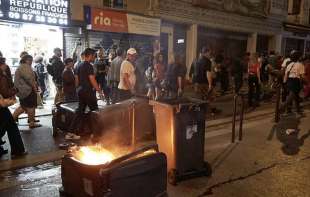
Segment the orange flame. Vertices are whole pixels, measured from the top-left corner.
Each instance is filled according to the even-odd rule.
[[[77,159],[81,162],[85,164],[92,165],[96,165],[105,164],[111,162],[115,157],[112,153],[103,148],[95,147],[96,146],[92,147],[84,146],[85,147],[81,147],[77,153]]]

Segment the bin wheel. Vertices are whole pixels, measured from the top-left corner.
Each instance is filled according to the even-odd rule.
[[[204,170],[204,175],[208,177],[212,175],[212,169],[211,165],[207,162],[204,162],[204,166],[205,172]]]
[[[178,173],[176,169],[171,169],[168,173],[168,182],[172,185],[177,185],[177,181],[179,180],[177,180],[178,176]]]

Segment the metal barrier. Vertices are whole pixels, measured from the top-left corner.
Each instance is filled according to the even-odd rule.
[[[232,135],[231,142],[234,143],[235,143],[236,133],[236,126],[237,110],[238,100],[241,99],[241,108],[239,120],[239,141],[242,141],[243,135],[243,121],[244,117],[245,99],[245,95],[243,94],[236,94],[234,97],[234,105],[233,112],[232,129]]]

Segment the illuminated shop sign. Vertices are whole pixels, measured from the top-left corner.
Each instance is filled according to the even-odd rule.
[[[38,23],[54,25],[59,25],[63,26],[68,25],[69,19],[69,12],[70,4],[69,0],[0,0],[0,19],[18,21]]]

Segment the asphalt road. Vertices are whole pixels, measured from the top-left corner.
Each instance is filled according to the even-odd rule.
[[[212,165],[213,171],[212,177],[209,178],[203,177],[182,182],[175,186],[168,185],[168,192],[170,197],[196,197],[204,196],[227,197],[259,197],[263,196],[274,197],[310,197],[310,183],[309,179],[310,171],[310,111],[306,110],[305,116],[301,117],[294,115],[283,117],[280,124],[274,125],[272,116],[258,117],[245,123],[244,136],[244,141],[233,144],[230,143],[231,136],[229,132],[231,126],[227,125],[212,131],[208,131],[213,135],[206,135],[205,158]],[[61,185],[60,170],[60,162],[55,162],[13,171],[4,171],[0,172],[0,196],[6,197],[51,196],[55,197],[59,196],[58,189]],[[287,129],[295,129],[299,132],[289,135],[285,134]]]

